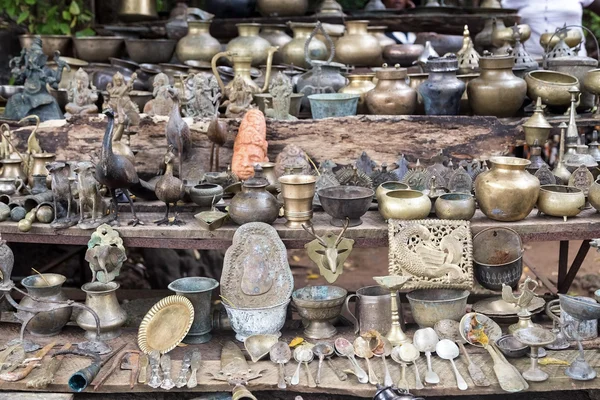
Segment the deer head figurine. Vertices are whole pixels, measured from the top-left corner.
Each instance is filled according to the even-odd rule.
[[[343,264],[350,254],[354,243],[352,239],[342,238],[348,226],[349,220],[346,220],[342,230],[337,237],[330,232],[323,236],[317,236],[312,225],[308,227],[303,224],[303,229],[316,239],[305,245],[310,259],[319,267],[320,273],[329,283],[334,283],[343,271]]]

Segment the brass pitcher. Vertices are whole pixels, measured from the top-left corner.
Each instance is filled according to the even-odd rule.
[[[97,313],[100,319],[100,337],[97,337],[96,326],[95,320],[90,312],[85,310],[80,313],[76,320],[77,325],[86,331],[85,337],[89,340],[101,340],[99,341],[111,340],[121,335],[121,326],[126,322],[127,316],[126,312],[120,306],[116,295],[116,291],[120,285],[116,282],[112,282],[104,283],[96,281],[87,283],[82,286],[82,290],[86,293],[86,300],[85,304]]]
[[[26,183],[27,176],[23,170],[22,163],[24,162],[20,159],[10,159],[5,159],[0,161],[2,165],[2,172],[0,175],[1,178],[5,178],[20,179]]]
[[[391,327],[391,300],[389,290],[376,285],[361,288],[356,291],[356,294],[351,294],[346,298],[345,307],[347,311],[355,321],[355,333],[363,335],[370,330],[375,330],[379,332],[383,335],[387,334]],[[349,302],[356,296],[355,314],[349,310]]]
[[[249,85],[252,89],[254,94],[259,93],[263,93],[267,90],[270,79],[273,55],[278,49],[275,45],[269,48],[267,60],[267,66],[264,86],[261,88],[253,81],[250,74],[252,58],[247,56],[240,56],[233,52],[228,51],[217,53],[212,59],[211,66],[220,88],[221,93],[227,93],[232,86],[236,76],[241,76]],[[227,57],[233,61],[234,78],[225,86],[220,76],[217,66],[217,61],[222,57]]]
[[[48,172],[46,168],[46,164],[55,161],[56,155],[52,153],[35,153],[31,155],[30,166],[28,172],[28,182],[31,184],[33,181],[33,175],[41,175],[48,176]]]

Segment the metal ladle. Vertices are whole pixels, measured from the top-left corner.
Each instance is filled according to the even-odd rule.
[[[398,362],[394,356],[396,352],[402,361],[407,362],[412,362],[414,367],[416,384],[415,389],[419,390],[424,388],[416,361],[420,356],[419,350],[412,344],[408,343],[401,346],[396,346],[392,352],[392,357],[394,361]]]
[[[382,359],[384,368],[384,386],[388,387],[393,385],[393,381],[387,364],[386,357],[391,355],[393,349],[392,345],[387,338],[381,337],[382,343],[383,341],[383,346],[378,347],[377,349],[373,350],[374,355]]]
[[[279,371],[278,388],[282,389],[286,389],[285,374],[284,366],[291,358],[291,351],[287,343],[279,341],[273,345],[270,350],[270,357],[271,361],[279,365]]]
[[[376,385],[380,382],[379,381],[370,363],[369,359],[373,357],[374,355],[371,349],[370,345],[368,341],[362,337],[357,337],[354,342],[354,348],[357,356],[366,360],[368,372],[369,383]]]
[[[428,327],[416,331],[413,338],[413,342],[418,351],[425,353],[427,360],[427,367],[428,369],[425,378],[426,383],[435,384],[440,382],[439,376],[433,371],[431,361],[431,353],[435,351],[437,343],[439,342],[439,338],[433,328]]]
[[[355,358],[355,353],[353,345],[347,339],[343,338],[339,338],[335,340],[335,349],[337,353],[341,356],[347,357],[350,361],[354,368],[354,372],[358,379],[359,383],[367,383],[369,379],[367,373],[362,369],[358,363]]]
[[[334,372],[340,381],[344,381],[347,379],[347,375],[343,372],[338,370],[335,366],[331,360],[331,356],[332,356],[334,352],[334,347],[326,343],[319,343],[314,346],[312,350],[314,355],[318,357],[319,359],[317,374],[316,383],[318,385],[320,384],[320,380],[323,360],[326,360],[329,366]]]
[[[459,356],[459,349],[457,345],[452,341],[447,339],[442,339],[437,343],[436,348],[436,352],[439,357],[450,361],[456,378],[458,390],[467,390],[468,386],[466,382],[458,370],[453,359]]]

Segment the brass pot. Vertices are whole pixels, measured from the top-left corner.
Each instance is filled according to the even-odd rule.
[[[588,193],[588,200],[593,207],[598,211],[600,212],[600,184],[596,179],[590,187]]]
[[[497,20],[494,18],[490,18],[485,21],[483,29],[479,33],[475,35],[474,40],[475,48],[479,54],[483,54],[483,50],[491,50],[493,45],[492,44],[492,35],[494,28],[499,29],[506,28],[502,19]]]
[[[349,81],[348,85],[339,90],[338,93],[356,94],[360,95],[360,99],[358,101],[357,114],[368,114],[369,112],[365,102],[365,98],[367,93],[371,90],[375,88],[375,84],[372,81],[375,74],[352,74],[347,76]]]
[[[567,218],[576,216],[581,212],[585,205],[586,201],[585,196],[582,190],[575,187],[560,185],[544,185],[540,187],[539,196],[537,202],[538,212],[551,216]]]
[[[48,176],[48,171],[46,168],[46,164],[55,161],[56,155],[52,153],[35,153],[31,155],[32,161],[30,161],[30,167],[28,173],[28,181],[30,185],[34,181],[33,178],[34,175],[39,175]]]
[[[547,60],[548,70],[566,73],[575,77],[578,79],[581,86],[581,95],[579,101],[578,110],[588,110],[592,108],[594,104],[594,94],[587,90],[584,83],[585,78],[588,72],[598,67],[598,60],[590,57],[578,56],[573,56],[569,57],[561,57]]]
[[[256,23],[240,23],[235,25],[238,27],[239,36],[231,40],[227,45],[227,51],[231,52],[238,57],[251,57],[251,65],[258,66],[266,62],[270,52],[271,44],[265,39],[259,36],[260,24]]]
[[[52,59],[55,51],[59,51],[62,57],[70,54],[72,37],[69,35],[40,35],[42,39],[42,50],[44,54]],[[26,34],[24,35],[19,35],[19,39],[22,49],[29,49],[33,41],[34,37],[39,35]]]
[[[467,86],[468,95],[470,107],[475,115],[480,115],[502,117],[511,117],[519,110],[525,98],[527,91],[527,85],[524,80],[515,76],[512,70],[515,61],[513,55],[507,55],[503,56],[482,56],[479,61],[481,70],[480,77],[472,80]]]
[[[284,64],[291,64],[303,68],[311,68],[310,64],[305,60],[305,46],[312,32],[316,26],[316,23],[297,23],[291,22],[289,24],[294,34],[293,39],[282,48],[281,51]],[[328,52],[326,44],[316,38],[313,38],[308,45],[308,57],[312,60],[326,60],[328,56]]]
[[[86,300],[85,304],[98,314],[100,321],[100,337],[97,337],[96,326],[95,320],[90,312],[86,310],[81,311],[76,320],[77,325],[86,331],[85,337],[89,340],[98,340],[102,341],[111,340],[121,335],[121,326],[126,322],[127,316],[126,312],[120,306],[116,295],[116,291],[120,285],[116,282],[102,283],[97,281],[84,284],[81,289],[86,293]]]
[[[574,86],[579,88],[579,82],[577,78],[568,74],[559,72],[542,70],[528,72],[525,76],[525,80],[527,84],[527,94],[529,98],[533,100],[540,97],[545,105],[554,106],[566,106],[570,105],[571,95],[568,90]]]
[[[394,190],[410,190],[410,187],[406,184],[401,182],[393,181],[388,181],[379,185],[376,190],[376,198],[378,202],[381,202],[381,199],[384,194]]]
[[[282,49],[287,44],[292,41],[292,37],[289,36],[286,32],[287,25],[281,24],[261,24],[261,28],[259,36],[267,40],[272,46],[276,46]],[[276,52],[273,57],[273,63],[278,65],[283,63],[283,57],[281,52]]]
[[[301,228],[303,224],[310,225],[313,214],[313,202],[317,177],[312,175],[287,175],[279,177],[279,182],[281,186],[281,193],[284,203],[284,216],[287,221],[285,225],[291,228]]]
[[[158,16],[156,4],[156,0],[121,0],[121,5],[118,13],[119,19],[125,22],[134,22],[158,19]]]
[[[523,159],[510,157],[491,157],[491,169],[478,175],[475,181],[475,194],[481,210],[488,218],[499,221],[518,221],[527,217],[535,205],[538,199],[540,184],[539,180],[525,170],[531,161]]]
[[[267,190],[269,183],[267,179],[262,176],[262,170],[255,168],[255,176],[242,183],[242,191],[236,194],[231,201],[229,207],[229,214],[231,219],[237,224],[241,225],[251,222],[261,222],[271,224],[278,218],[281,205],[279,201],[270,193]]]
[[[404,68],[382,68],[376,72],[377,82],[376,87],[367,93],[365,99],[369,112],[374,115],[410,115],[414,113],[417,103],[417,92],[406,84],[407,70]]]
[[[366,31],[377,39],[383,51],[388,45],[395,45],[396,41],[389,37],[385,34],[388,28],[387,26],[368,26]]]
[[[367,32],[367,27],[370,21],[362,20],[354,20],[345,22],[346,28],[346,33],[337,42],[335,49],[337,59],[342,63],[357,66],[362,66],[366,67],[373,66],[381,60],[382,50],[378,40]]]
[[[22,165],[22,161],[19,157],[19,159],[5,159],[0,161],[2,165],[2,171],[0,174],[0,178],[20,179],[24,182],[27,182],[27,177],[23,170]]]
[[[541,34],[539,43],[545,51],[543,52],[550,51],[557,45],[560,40],[560,36],[554,32],[548,32]],[[567,30],[567,34],[564,40],[568,47],[572,48],[578,46],[581,42],[583,38],[581,30],[576,28],[572,28]]]
[[[188,22],[188,31],[187,35],[180,39],[175,50],[177,58],[180,62],[185,62],[190,60],[199,61],[210,62],[215,55],[221,51],[221,45],[218,40],[211,36],[209,31],[212,21],[192,20]]]
[[[384,219],[398,219],[402,220],[423,219],[427,217],[430,213],[432,204],[430,198],[426,195],[419,191],[413,190],[392,190],[382,195],[379,200],[379,211]]]
[[[513,27],[501,27],[496,24],[496,29],[493,29],[491,37],[492,43],[495,47],[499,48],[506,44],[514,45],[516,41],[515,40]],[[520,42],[523,43],[531,36],[531,29],[529,25],[525,24],[521,24],[517,26],[520,36]]]
[[[262,15],[266,17],[275,16],[275,17],[298,16],[302,16],[307,12],[309,4],[308,0],[258,0],[257,4],[257,8]]]
[[[438,197],[434,205],[436,216],[441,219],[458,220],[464,220],[469,221],[474,215],[476,208],[476,203],[473,195],[466,193],[447,193]]]

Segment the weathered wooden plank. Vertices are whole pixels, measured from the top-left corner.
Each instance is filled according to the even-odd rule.
[[[0,394],[0,400],[70,400],[74,399],[74,394],[68,393],[50,393],[46,392],[34,393],[30,392],[26,393],[18,392],[4,392]]]

